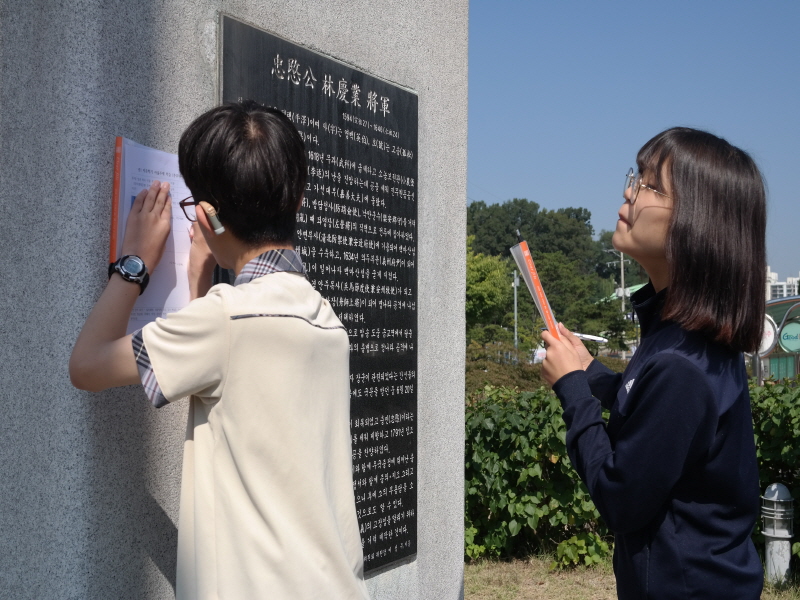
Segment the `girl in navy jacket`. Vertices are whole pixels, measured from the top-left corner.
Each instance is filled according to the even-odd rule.
[[[542,334],[548,348],[542,372],[562,402],[570,458],[615,538],[614,567],[620,599],[759,599],[762,587],[762,566],[750,537],[759,510],[759,484],[746,372],[742,352],[757,350],[765,312],[765,192],[761,174],[749,155],[714,135],[687,128],[672,128],[649,140],[637,155],[638,173],[631,169],[625,181],[624,198],[612,242],[615,248],[640,262],[651,281],[631,298],[641,324],[642,343],[622,376],[611,372],[592,358],[581,342],[560,324],[558,339],[547,331]],[[600,415],[603,406],[611,411],[607,424]]]

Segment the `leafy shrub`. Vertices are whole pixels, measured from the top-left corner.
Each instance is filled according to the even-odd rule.
[[[599,522],[599,514],[568,458],[565,446],[566,428],[562,419],[560,403],[553,393],[543,388],[529,393],[488,386],[470,398],[466,409],[466,441],[467,447],[465,481],[466,508],[465,517],[465,553],[468,558],[513,556],[539,551],[556,551],[557,561],[561,565],[597,562],[609,554],[606,527]]]
[[[594,532],[589,531],[574,535],[569,539],[562,542],[558,545],[556,555],[556,560],[552,566],[553,568],[558,567],[572,566],[578,564],[582,560],[587,565],[595,564],[600,562],[610,555],[610,548],[609,544],[603,536]]]
[[[615,372],[619,373],[623,373],[628,364],[628,362],[619,358],[615,358],[603,356],[595,356],[596,360],[610,369]]]
[[[794,498],[800,499],[800,482],[797,477],[800,469],[800,411],[800,378],[793,380],[784,380],[780,382],[767,381],[764,386],[751,385],[750,392],[762,494],[769,484],[779,482],[787,486]]]
[[[538,551],[555,552],[557,566],[595,563],[610,555],[610,537],[585,487],[572,467],[565,449],[566,430],[559,401],[552,392],[542,387],[533,392],[521,392],[507,388],[487,386],[483,390],[470,396],[466,405],[465,516],[465,556],[470,559],[522,555]],[[762,494],[769,484],[779,482],[788,487],[796,503],[800,503],[800,378],[757,386],[751,379],[750,393]],[[764,543],[759,517],[753,540],[761,553]],[[794,543],[793,554],[800,556],[800,543]]]
[[[530,351],[514,350],[513,343],[499,340],[483,343],[473,340],[468,343],[466,352],[465,387],[466,395],[481,394],[485,386],[516,388],[529,390],[536,389],[546,384],[541,375],[541,364],[529,364]],[[617,358],[598,356],[597,360],[616,372],[623,372],[627,362]]]
[[[800,501],[800,411],[800,377],[793,380],[767,381],[764,386],[755,386],[755,380],[751,380],[750,390],[757,455],[759,463],[760,489],[762,494],[771,483],[781,483],[788,488],[797,505]],[[759,518],[754,536],[757,548],[762,549],[764,541],[761,531],[761,520]],[[800,555],[800,543],[795,543],[792,548],[793,554]]]

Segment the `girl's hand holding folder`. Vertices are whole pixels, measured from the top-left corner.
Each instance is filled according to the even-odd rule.
[[[542,331],[542,338],[547,346],[547,352],[542,365],[542,375],[551,387],[562,377],[570,372],[587,369],[593,358],[581,341],[572,334],[563,324],[559,323],[558,328],[561,337],[557,338],[548,331]]]
[[[580,360],[582,369],[586,370],[594,359],[594,358],[586,348],[583,342],[577,336],[572,333],[560,322],[558,325],[560,335],[565,339],[572,344],[576,351]]]

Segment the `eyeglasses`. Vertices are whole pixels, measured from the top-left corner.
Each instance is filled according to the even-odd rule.
[[[179,202],[179,205],[183,211],[188,221],[192,222],[196,222],[196,203],[191,195]]]
[[[193,200],[193,196],[189,196],[179,202],[179,205],[183,211],[187,219],[191,222],[196,222],[196,211],[197,201]],[[218,217],[219,213],[217,210],[216,214]]]
[[[645,188],[666,198],[670,198],[671,197],[641,182],[641,173],[635,172],[633,168],[630,168],[625,179],[625,185],[623,191],[623,196],[628,189],[632,190],[630,201],[631,206],[635,203],[638,197],[639,192],[641,188]]]

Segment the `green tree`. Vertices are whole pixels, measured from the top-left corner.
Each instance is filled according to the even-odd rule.
[[[479,253],[496,256],[508,256],[508,249],[517,243],[516,230],[520,229],[524,235],[532,233],[538,221],[539,204],[523,199],[514,199],[504,203],[488,205],[481,201],[470,203],[467,208],[467,233],[474,237],[473,248]]]
[[[503,258],[474,252],[472,248],[473,239],[470,235],[467,240],[466,318],[467,328],[472,328],[478,325],[501,325],[504,315],[508,312],[508,308],[512,301],[511,272],[508,260]]]
[[[621,315],[619,301],[602,301],[613,296],[618,284],[619,270],[612,264],[614,257],[604,251],[610,249],[613,232],[602,231],[597,241],[592,239],[591,213],[586,208],[542,209],[537,203],[522,199],[514,199],[503,203],[490,205],[483,202],[473,202],[468,206],[467,321],[467,338],[487,350],[502,352],[498,347],[512,342],[514,326],[512,272],[515,266],[508,249],[517,243],[517,228],[528,243],[556,318],[573,330],[607,337],[611,348],[626,349],[625,340],[634,336],[633,324]],[[524,353],[539,344],[542,321],[523,282],[518,291],[518,325],[520,350]],[[646,275],[635,262],[626,263],[626,287],[646,281]]]
[[[533,348],[539,344],[541,322],[532,299],[523,280],[519,278],[520,286],[517,291],[518,301],[518,334],[520,359],[513,348],[514,314],[513,285],[513,273],[515,266],[512,259],[478,253],[473,250],[473,237],[468,235],[467,244],[466,320],[467,330],[467,344],[474,342],[480,347],[492,346],[492,353],[514,352],[513,361],[526,359],[522,358]]]
[[[598,253],[597,258],[596,271],[599,276],[604,279],[613,279],[616,288],[620,286],[620,274],[618,254],[606,252],[608,250],[614,250],[611,241],[614,232],[610,231],[602,230],[599,235],[597,246]],[[642,267],[634,260],[630,257],[626,255],[625,259],[629,261],[624,264],[625,287],[629,287],[648,282],[648,276]]]
[[[609,347],[615,349],[628,349],[623,340],[634,335],[634,324],[622,316],[619,302],[607,300],[607,296],[614,291],[608,289],[610,281],[601,279],[596,273],[583,274],[577,261],[570,261],[560,253],[546,253],[534,256],[538,273],[547,292],[555,317],[571,330],[594,335],[602,335],[609,339]],[[589,344],[591,350],[596,351],[598,348],[596,344]]]
[[[634,338],[636,334],[636,329],[634,323],[623,316],[619,309],[619,304],[614,301],[602,301],[601,306],[605,313],[603,320],[605,328],[602,334],[609,340],[607,347],[617,350],[628,350],[629,348],[626,341]]]
[[[577,261],[581,271],[588,273],[594,270],[598,255],[597,244],[592,238],[591,213],[585,208],[564,208],[553,211],[540,209],[538,203],[516,198],[505,203],[488,205],[482,201],[470,203],[467,210],[467,234],[474,236],[473,249],[478,253],[496,256],[508,256],[509,248],[517,243],[516,231],[519,230],[533,252],[545,253],[560,252],[571,260]]]
[[[570,260],[561,252],[535,253],[534,258],[538,273],[546,292],[556,318],[570,328],[580,329],[589,306],[597,300],[593,277],[582,274],[578,261]]]

